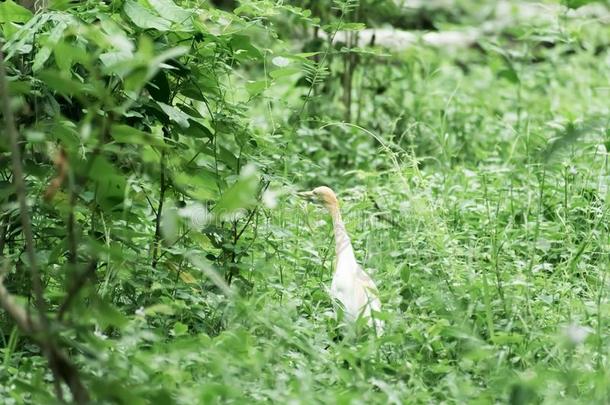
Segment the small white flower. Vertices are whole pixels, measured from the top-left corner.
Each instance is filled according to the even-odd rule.
[[[145,315],[144,309],[145,308],[141,307],[139,308],[135,311],[135,315],[140,317],[144,317]]]

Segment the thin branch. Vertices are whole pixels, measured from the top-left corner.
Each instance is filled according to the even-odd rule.
[[[15,187],[19,205],[22,225],[22,230],[24,234],[26,250],[31,274],[33,288],[37,306],[39,311],[40,321],[44,330],[48,330],[48,320],[46,314],[46,305],[43,294],[42,280],[37,265],[37,261],[34,249],[34,244],[32,230],[26,198],[26,188],[24,180],[24,173],[21,158],[21,152],[19,146],[19,138],[16,127],[10,100],[8,93],[8,87],[3,53],[0,50],[0,100],[4,117],[5,125],[10,144],[12,158],[13,174],[14,172],[13,180]]]
[[[77,404],[85,404],[89,403],[89,395],[79,376],[78,370],[68,357],[54,341],[46,339],[47,334],[39,318],[32,318],[29,310],[20,305],[4,286],[2,277],[0,277],[0,306],[10,315],[22,332],[30,336],[41,348],[45,348],[44,353],[49,363],[51,369],[56,376],[55,381],[55,385],[58,397],[60,401],[63,396],[60,388],[59,381],[63,380],[69,387],[74,400]]]
[[[161,219],[165,197],[165,193],[167,188],[165,172],[165,152],[163,151],[161,156],[160,167],[160,192],[158,206],[156,211],[155,226],[155,232],[152,247],[152,261],[151,265],[154,269],[157,266],[161,236]],[[165,126],[164,129],[164,137],[169,138],[169,132]]]
[[[32,319],[24,308],[17,304],[0,280],[0,304],[14,320],[20,328],[37,342],[48,361],[50,369],[53,375],[56,394],[59,400],[63,401],[63,394],[59,380],[65,381],[72,393],[74,401],[80,404],[89,403],[89,395],[80,378],[77,368],[55,342],[50,332],[49,323],[46,312],[42,280],[37,264],[32,229],[27,202],[27,194],[19,144],[19,137],[16,127],[8,91],[8,83],[3,53],[0,50],[0,102],[4,118],[6,130],[9,139],[12,159],[13,176],[20,212],[22,226],[36,304],[38,309],[38,319]]]

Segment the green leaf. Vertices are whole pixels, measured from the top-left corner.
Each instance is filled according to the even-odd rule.
[[[175,336],[179,336],[184,335],[188,333],[188,326],[180,322],[176,322],[174,325],[173,330],[173,335]]]
[[[236,58],[242,60],[255,59],[262,60],[262,53],[256,47],[252,45],[250,36],[242,35],[234,34],[229,43],[233,49],[235,53]]]
[[[28,21],[33,15],[31,11],[17,4],[13,0],[8,0],[0,3],[0,23],[5,23],[9,22],[18,23],[24,23]]]
[[[498,72],[498,77],[506,79],[512,83],[519,83],[519,78],[517,72],[513,69],[509,67],[510,68],[503,69]]]
[[[150,94],[154,100],[164,102],[169,102],[170,96],[170,85],[167,76],[164,71],[159,71],[153,78],[146,86]]]
[[[199,168],[197,174],[191,174],[184,172],[176,172],[173,177],[175,183],[179,186],[185,189],[187,194],[191,197],[197,200],[202,201],[215,200],[218,196],[218,192],[217,177],[215,173],[209,170]]]
[[[55,26],[49,35],[46,39],[44,47],[37,52],[34,58],[32,69],[35,72],[41,69],[51,54],[52,50],[56,45],[62,37],[64,32],[67,27],[66,23],[62,22]]]
[[[158,315],[156,314],[172,315],[174,314],[174,310],[169,305],[159,303],[161,304],[156,304],[146,308],[143,312],[147,315]]]
[[[64,41],[61,41],[54,47],[53,52],[56,65],[62,70],[65,71],[70,69],[74,63],[79,63],[83,64],[88,63],[90,56],[84,48],[80,44],[74,43],[68,43]]]
[[[126,184],[126,180],[122,174],[102,156],[98,156],[92,165],[89,175],[91,179],[95,181],[96,185],[96,191],[95,196],[97,201],[103,209],[108,210],[114,209],[115,207],[123,202]]]
[[[125,124],[116,124],[111,126],[111,135],[117,142],[121,143],[143,145],[150,145],[159,147],[163,147],[167,146],[162,138],[156,137],[154,134],[145,132]]]
[[[171,21],[178,23],[183,23],[189,20],[193,16],[193,12],[186,10],[181,7],[177,6],[173,1],[169,0],[148,0],[148,1],[158,14]]]
[[[102,300],[95,300],[95,304],[93,308],[95,312],[96,318],[101,325],[100,326],[104,329],[109,326],[123,327],[127,322],[127,318],[115,307],[109,303]]]
[[[296,74],[301,73],[301,69],[294,67],[285,67],[287,68],[282,68],[271,71],[269,74],[272,78],[276,79],[278,78],[290,76]]]
[[[200,122],[196,120],[191,120],[192,125],[182,133],[185,135],[195,138],[204,138],[213,139],[213,135],[210,129],[206,126]]]
[[[10,81],[8,84],[9,93],[14,96],[17,95],[23,95],[27,94],[31,91],[32,85],[29,81],[17,80],[13,80],[15,81]]]
[[[245,86],[250,96],[255,96],[259,94],[264,91],[267,87],[267,81],[265,80],[259,80],[257,81],[251,81],[247,82]]]
[[[51,89],[60,93],[61,94],[69,96],[91,93],[91,86],[72,79],[71,73],[53,70],[39,71],[37,76]]]
[[[124,5],[123,9],[125,13],[135,25],[143,29],[155,29],[159,31],[167,31],[171,28],[171,23],[165,19],[155,15],[149,10],[133,0],[127,0]]]
[[[258,181],[258,177],[253,168],[245,167],[239,179],[223,193],[220,199],[214,208],[214,213],[221,216],[235,211],[242,208],[247,208],[256,202]]]
[[[562,4],[569,8],[575,9],[583,6],[589,4],[594,3],[600,1],[598,0],[561,0]]]
[[[185,113],[177,108],[158,101],[157,103],[164,113],[168,116],[170,120],[175,122],[184,128],[188,128],[190,126],[188,121],[190,117]]]

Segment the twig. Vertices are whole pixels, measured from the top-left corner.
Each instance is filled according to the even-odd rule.
[[[161,217],[163,208],[166,189],[165,172],[165,152],[162,152],[160,166],[160,193],[158,207],[156,211],[155,226],[155,231],[152,248],[152,262],[151,264],[153,268],[156,268],[158,261],[159,248],[161,236]]]
[[[20,328],[37,342],[48,361],[54,380],[55,391],[59,400],[63,401],[63,394],[59,380],[65,381],[72,393],[75,403],[84,404],[89,401],[89,395],[81,381],[77,369],[65,354],[58,346],[50,333],[49,324],[46,312],[42,280],[37,264],[31,223],[26,198],[26,189],[19,145],[19,139],[11,106],[3,52],[0,50],[0,102],[4,118],[6,130],[9,139],[12,158],[13,176],[20,212],[22,226],[36,304],[38,309],[38,319],[32,319],[24,308],[18,305],[4,287],[0,277],[0,304],[11,316]]]
[[[0,50],[0,95],[6,130],[10,143],[13,171],[14,174],[13,179],[19,205],[22,226],[22,230],[24,234],[26,251],[29,263],[33,288],[37,306],[39,311],[40,321],[44,330],[48,330],[48,320],[46,316],[46,304],[44,300],[42,282],[40,274],[37,265],[37,261],[34,249],[33,237],[26,197],[26,190],[17,130],[16,127],[8,93],[8,88],[6,76],[6,72],[3,53]]]

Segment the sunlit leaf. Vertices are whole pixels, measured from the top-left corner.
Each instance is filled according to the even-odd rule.
[[[0,23],[14,22],[15,23],[23,23],[28,21],[33,15],[31,11],[17,4],[12,0],[6,0],[0,4]]]
[[[171,25],[170,21],[155,15],[148,9],[132,0],[125,1],[123,9],[126,14],[136,26],[145,29],[155,29],[161,31],[165,31],[169,30]]]

